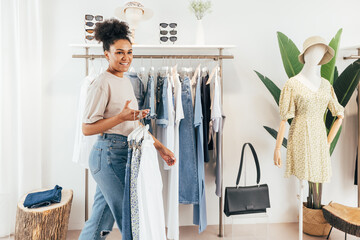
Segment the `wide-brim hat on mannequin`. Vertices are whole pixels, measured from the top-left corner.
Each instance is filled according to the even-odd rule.
[[[115,11],[115,15],[121,19],[127,20],[126,19],[125,12],[127,8],[136,8],[141,9],[143,13],[142,20],[146,20],[150,19],[153,15],[153,11],[151,9],[147,8],[144,7],[140,2],[132,1],[127,3],[124,6],[120,7],[118,7]]]
[[[318,36],[312,36],[305,40],[305,41],[303,45],[303,50],[298,57],[299,61],[304,64],[305,63],[304,59],[304,55],[306,51],[306,50],[315,45],[323,45],[326,47],[326,51],[322,59],[319,63],[318,65],[323,65],[327,63],[334,57],[334,53],[335,53],[334,49],[330,47],[322,37]]]

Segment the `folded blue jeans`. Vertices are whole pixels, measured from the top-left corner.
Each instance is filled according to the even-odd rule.
[[[61,193],[62,187],[61,187],[57,185],[53,188],[55,189],[40,192],[30,193],[26,196],[26,198],[24,202],[24,207],[31,208],[36,208],[48,206],[52,204],[53,203],[60,203],[61,201]]]

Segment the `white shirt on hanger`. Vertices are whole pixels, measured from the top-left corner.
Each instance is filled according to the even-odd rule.
[[[177,161],[170,169],[168,173],[168,192],[167,200],[168,198],[167,219],[167,229],[168,227],[167,235],[168,239],[179,240],[179,128],[180,122],[184,117],[183,109],[182,104],[182,90],[180,80],[177,71],[174,71],[173,77],[174,83],[175,122],[174,133],[174,151],[175,157]]]
[[[167,97],[168,101],[167,100],[168,118],[168,124],[165,130],[166,138],[165,136],[166,141],[167,142],[163,143],[170,151],[174,152],[174,141],[175,113],[174,106],[172,88],[173,90],[173,77],[170,73],[168,77],[167,93]],[[169,170],[170,168],[164,160],[164,168],[165,170]]]
[[[82,121],[84,112],[88,89],[90,85],[95,79],[99,75],[95,73],[94,68],[92,68],[89,75],[84,78],[81,85],[80,93],[76,123],[75,137],[73,154],[72,161],[76,163],[85,168],[89,169],[88,162],[91,150],[93,146],[97,139],[97,135],[85,136],[82,131]]]
[[[218,71],[218,69],[217,67],[214,78],[214,82],[213,97],[211,107],[211,112],[212,128],[213,132],[218,132],[220,127],[220,121],[222,117],[221,98],[220,82],[219,84],[220,79]]]
[[[147,131],[144,135],[144,139],[141,145],[141,157],[138,177],[137,182],[139,217],[139,232],[141,240],[166,240],[165,225],[164,211],[162,189],[163,188],[162,179],[158,163],[157,152],[153,144],[155,142]]]

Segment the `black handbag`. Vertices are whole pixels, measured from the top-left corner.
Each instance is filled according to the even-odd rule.
[[[267,184],[259,185],[260,179],[260,167],[257,155],[255,150],[251,143],[245,143],[242,148],[240,164],[236,182],[236,187],[226,187],[225,192],[225,201],[224,212],[226,216],[245,214],[266,212],[266,208],[270,208],[269,192]],[[253,155],[255,161],[257,172],[257,185],[253,186],[238,186],[239,184],[243,164],[244,152],[246,145],[249,145]]]

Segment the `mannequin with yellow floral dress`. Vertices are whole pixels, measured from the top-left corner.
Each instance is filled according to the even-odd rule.
[[[292,175],[296,176],[299,180],[300,184],[299,199],[299,240],[302,240],[302,214],[303,184],[304,180],[315,183],[329,182],[331,175],[331,167],[329,147],[341,126],[344,115],[344,108],[339,104],[332,86],[328,81],[320,76],[319,66],[327,63],[334,57],[334,51],[321,37],[315,36],[307,39],[304,43],[303,51],[299,56],[299,61],[305,64],[299,74],[287,80],[281,92],[279,104],[281,120],[274,153],[274,164],[279,167],[282,165],[280,149],[283,141],[287,119],[293,119],[290,127],[287,148],[287,156],[285,177]],[[327,136],[323,118],[327,108],[331,111],[332,115],[338,117]]]

